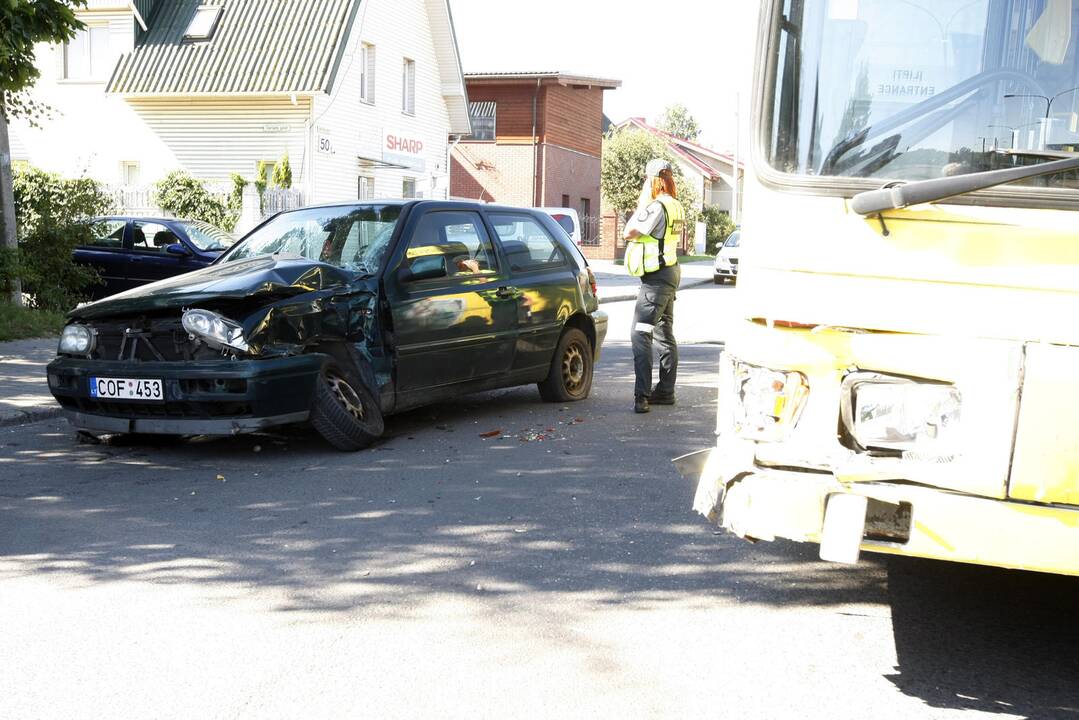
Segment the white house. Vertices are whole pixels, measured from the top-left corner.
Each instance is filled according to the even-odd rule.
[[[699,194],[702,206],[717,206],[722,210],[730,212],[734,201],[735,161],[733,156],[715,151],[697,144],[672,135],[646,123],[643,118],[630,118],[614,126],[618,129],[630,128],[650,133],[658,137],[666,143],[668,149],[677,161],[686,180],[692,184]],[[744,164],[739,161],[737,174],[740,191],[743,185]]]
[[[63,46],[39,46],[36,59],[42,74],[32,95],[55,110],[39,129],[17,121],[11,126],[13,159],[71,176],[86,175],[111,185],[146,186],[177,168],[209,181],[227,181],[233,172],[252,179],[260,167],[289,155],[294,187],[301,189],[307,204],[346,199],[407,196],[444,197],[448,195],[449,138],[470,133],[467,98],[448,0],[92,0],[78,13],[87,28]]]

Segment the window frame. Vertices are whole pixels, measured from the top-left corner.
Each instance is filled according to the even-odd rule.
[[[184,244],[182,235],[166,223],[153,220],[138,221],[134,220],[128,222],[128,240],[127,247],[129,252],[152,257],[167,257],[166,246],[135,247],[135,230],[147,226],[158,226],[174,235],[179,243]],[[148,243],[152,240],[143,230],[143,235]],[[155,236],[159,233],[154,232]]]
[[[404,56],[402,64],[402,99],[401,110],[403,115],[416,116],[416,61]]]
[[[402,199],[419,199],[417,192],[417,178],[411,176],[402,177]],[[406,194],[405,186],[411,182],[412,189],[410,194]]]
[[[501,211],[486,212],[486,218],[489,223],[500,250],[505,256],[507,272],[513,276],[527,275],[535,273],[557,271],[571,266],[571,258],[564,244],[546,226],[542,219],[530,213],[510,210],[506,211]],[[498,232],[496,217],[510,217],[519,218],[518,222],[522,220],[530,221],[535,224],[558,250],[562,260],[558,263],[545,262],[540,266],[515,269],[509,260],[509,256],[506,252],[505,242]],[[552,222],[556,222],[552,217]]]
[[[70,83],[102,84],[107,82],[115,66],[115,61],[103,63],[108,67],[102,69],[99,74],[95,74],[93,31],[103,32],[106,39],[106,53],[112,46],[112,35],[109,23],[99,20],[84,21],[84,27],[77,31],[75,37],[63,42],[60,49],[61,55],[61,82]],[[85,51],[79,61],[88,69],[85,75],[75,76],[71,75],[71,43],[80,35],[84,35]]]
[[[127,253],[130,249],[129,244],[131,237],[130,226],[131,228],[131,222],[124,218],[112,217],[102,217],[92,219],[86,222],[88,227],[98,224],[109,223],[119,223],[121,231],[120,246],[110,246],[96,245],[92,243],[86,244],[79,244],[77,248],[101,252]]]
[[[362,41],[360,51],[360,102],[370,105],[375,105],[375,44]]]
[[[182,37],[183,42],[206,42],[211,40],[219,24],[224,8],[220,5],[207,5],[203,4],[196,7],[195,12],[188,24]],[[193,33],[192,31],[200,16],[204,17],[210,14],[212,12],[212,17],[207,28],[203,32]]]
[[[403,283],[403,287],[425,287],[429,284],[471,282],[478,280],[496,280],[504,275],[502,249],[495,234],[488,230],[486,217],[479,210],[468,208],[460,209],[444,209],[427,211],[418,218],[414,226],[409,229],[409,236],[403,244],[400,261],[397,266],[397,271],[408,266],[408,251],[412,247],[411,243],[418,235],[418,231],[425,220],[439,215],[454,214],[471,216],[473,224],[476,228],[481,242],[487,249],[488,265],[494,265],[485,272],[470,273],[462,272],[452,272],[443,277],[412,281]],[[445,224],[440,227],[440,231],[445,237],[445,228],[450,226]]]

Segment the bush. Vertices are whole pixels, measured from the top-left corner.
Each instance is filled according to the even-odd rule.
[[[154,185],[153,201],[163,210],[179,218],[205,221],[231,233],[238,219],[238,212],[229,207],[229,202],[218,197],[208,191],[203,183],[184,171],[178,170],[171,173]]]
[[[13,184],[18,244],[17,254],[5,253],[0,262],[0,281],[9,288],[12,273],[21,279],[28,304],[33,308],[56,311],[67,311],[88,296],[90,287],[101,280],[94,269],[73,263],[74,248],[91,240],[90,228],[79,221],[94,216],[108,214],[112,209],[112,199],[100,184],[88,178],[68,179],[34,168],[15,171]]]
[[[17,306],[0,299],[0,341],[8,341],[29,338],[35,338],[59,335],[65,323],[64,313],[56,311],[31,309]]]
[[[714,256],[718,251],[722,243],[735,229],[735,225],[728,212],[720,210],[716,205],[704,208],[703,219],[707,226],[707,232],[706,253]]]
[[[281,160],[273,167],[272,178],[273,184],[277,187],[283,189],[289,189],[292,187],[293,177],[288,155],[286,152]]]

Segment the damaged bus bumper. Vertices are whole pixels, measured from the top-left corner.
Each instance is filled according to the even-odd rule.
[[[1079,525],[1079,510],[978,497],[909,484],[881,482],[841,482],[834,475],[747,466],[731,471],[722,444],[695,461],[701,469],[693,507],[720,526],[741,537],[757,540],[786,539],[820,544],[822,559],[855,563],[860,551],[912,556],[1079,576],[1079,556],[1074,547],[1075,532]]]

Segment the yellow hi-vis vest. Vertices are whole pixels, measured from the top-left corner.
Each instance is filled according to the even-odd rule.
[[[630,275],[636,277],[656,271],[663,267],[669,267],[677,264],[677,248],[681,238],[685,220],[685,214],[682,205],[674,198],[663,193],[656,198],[665,209],[666,225],[662,242],[650,234],[640,236],[627,242],[624,263]]]

